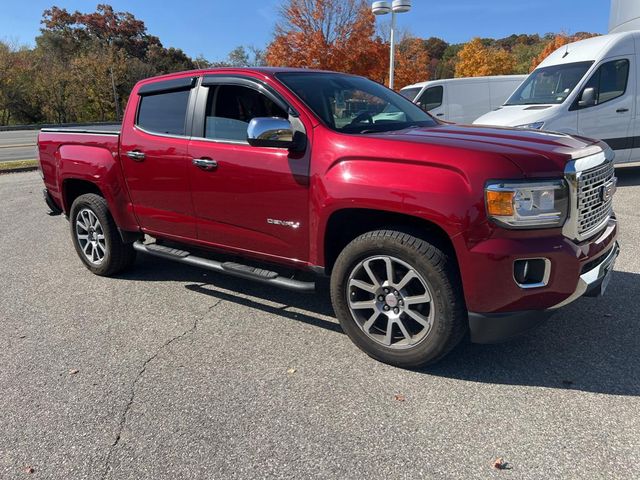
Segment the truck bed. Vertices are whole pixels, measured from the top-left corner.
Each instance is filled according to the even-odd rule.
[[[98,125],[100,126],[43,128],[38,135],[38,151],[41,170],[47,192],[53,200],[64,212],[68,213],[69,206],[65,202],[63,196],[63,183],[68,179],[92,181],[98,176],[105,180],[108,171],[111,184],[97,185],[100,189],[114,187],[118,190],[125,191],[124,182],[119,165],[119,137],[121,129],[121,125]]]
[[[114,124],[112,125],[93,125],[85,127],[53,127],[40,129],[40,132],[49,133],[69,133],[92,134],[120,134],[121,130],[121,124]]]

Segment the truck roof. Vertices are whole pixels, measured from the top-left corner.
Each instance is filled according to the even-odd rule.
[[[225,73],[251,73],[262,74],[270,77],[280,73],[290,73],[294,72],[305,73],[339,73],[345,75],[352,75],[350,74],[318,69],[283,67],[217,67],[213,68],[197,69],[183,71],[167,74],[146,78],[140,81],[140,83],[149,83],[160,80],[188,76],[195,76],[208,74]]]

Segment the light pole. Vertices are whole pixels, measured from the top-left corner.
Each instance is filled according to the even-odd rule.
[[[389,88],[394,89],[395,53],[395,38],[396,18],[396,14],[408,12],[411,8],[411,0],[393,0],[393,2],[385,1],[375,1],[372,5],[372,13],[375,15],[384,15],[391,13],[392,17],[391,20],[390,43],[390,60],[389,83]]]

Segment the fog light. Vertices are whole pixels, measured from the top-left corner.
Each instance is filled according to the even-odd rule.
[[[534,288],[546,286],[549,280],[551,267],[551,262],[545,258],[536,258],[532,259],[526,259],[516,260],[514,263],[514,281],[522,288]]]

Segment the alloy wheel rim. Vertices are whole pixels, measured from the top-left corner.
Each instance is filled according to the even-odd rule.
[[[428,282],[409,264],[392,256],[374,256],[363,260],[355,266],[348,279],[347,288],[348,306],[352,316],[361,330],[371,339],[388,348],[401,350],[414,347],[428,336],[432,328],[435,315],[435,306]]]
[[[106,242],[103,228],[97,216],[91,209],[86,208],[79,211],[75,220],[75,231],[77,240],[85,258],[93,265],[98,266],[103,262],[107,251]]]

